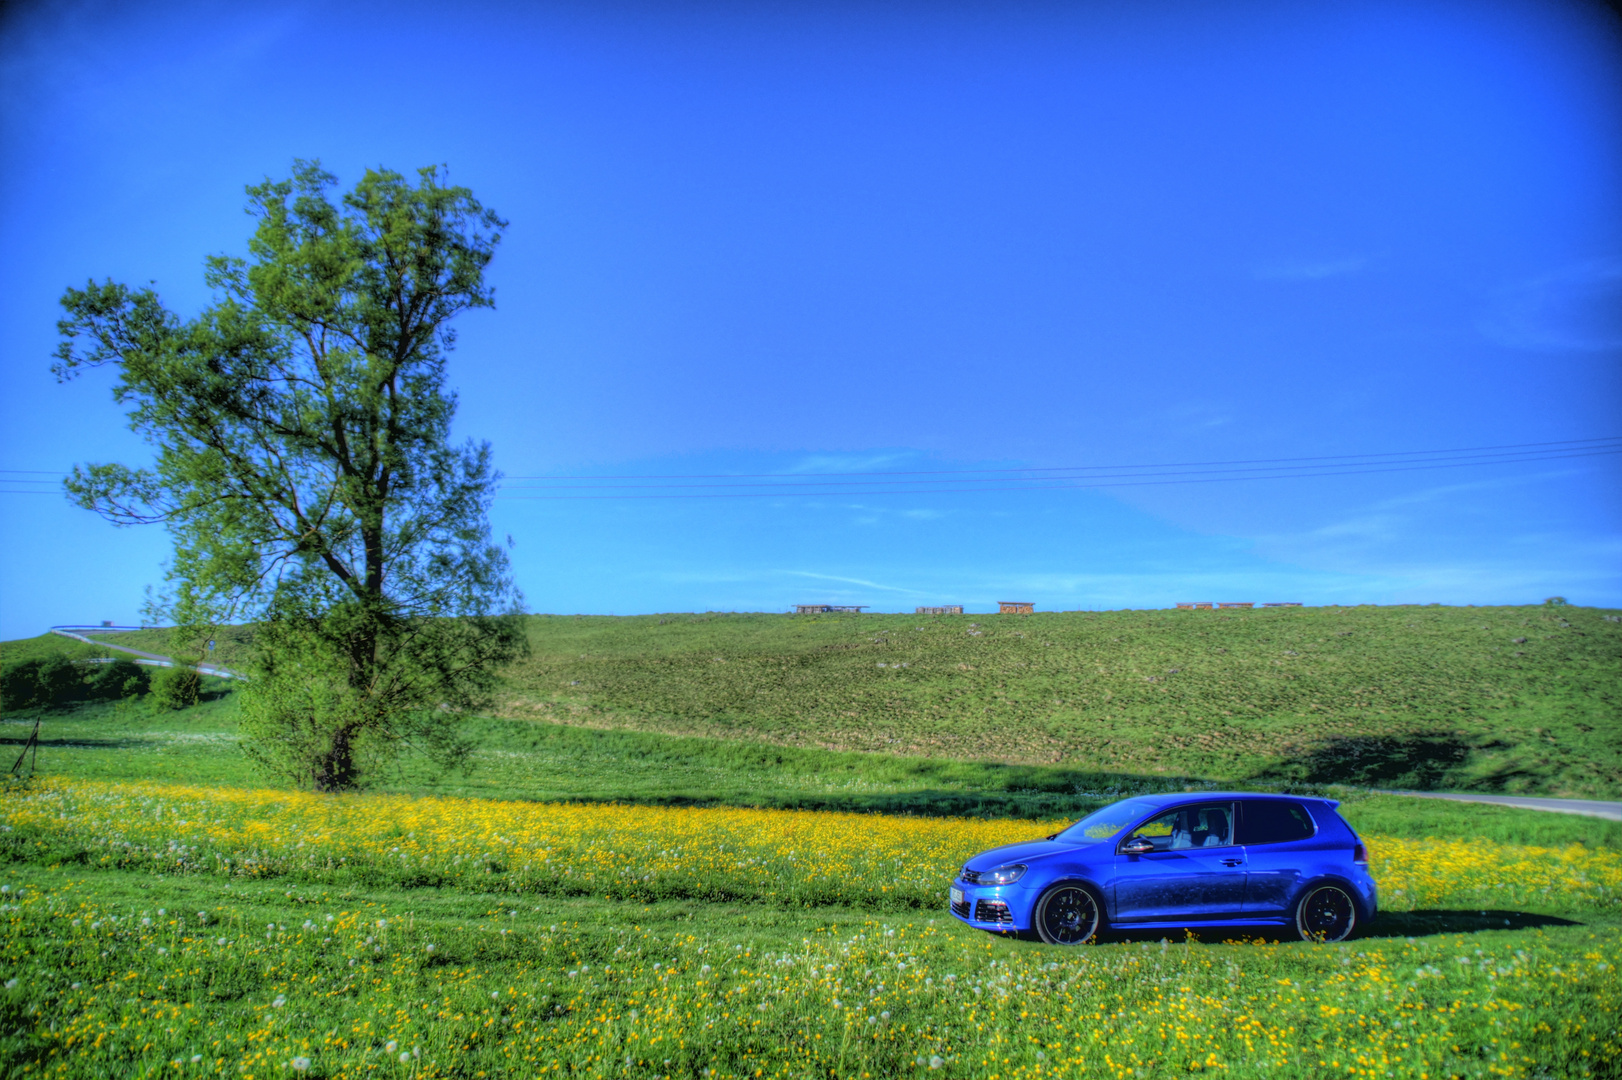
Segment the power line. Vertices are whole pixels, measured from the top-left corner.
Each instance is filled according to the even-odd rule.
[[[1034,491],[1314,478],[1565,460],[1622,454],[1622,436],[1431,450],[1144,465],[1027,467],[955,470],[879,471],[832,473],[688,474],[597,476],[519,476],[506,479],[567,481],[556,485],[503,485],[502,491],[611,492],[615,494],[495,495],[501,500],[729,498]],[[599,484],[600,480],[765,480],[769,483],[661,484]],[[29,480],[23,475],[61,476],[44,470],[0,470],[10,483],[53,485],[59,480]],[[0,494],[59,494],[59,488],[1,489]],[[675,492],[671,494],[619,494],[634,491]],[[946,484],[972,484],[976,487],[939,487]]]

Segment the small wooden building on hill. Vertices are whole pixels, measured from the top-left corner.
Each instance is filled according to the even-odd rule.
[[[1029,614],[1034,613],[1034,602],[1018,601],[999,601],[999,613],[1006,614]]]
[[[942,615],[963,615],[963,605],[944,605],[942,606],[920,606],[915,609],[915,614]]]
[[[795,606],[795,614],[849,613],[860,613],[867,606],[820,604],[799,604]]]

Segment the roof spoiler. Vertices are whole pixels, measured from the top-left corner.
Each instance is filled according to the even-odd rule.
[[[1326,803],[1333,809],[1337,809],[1341,803],[1340,800],[1326,798],[1322,800]]]

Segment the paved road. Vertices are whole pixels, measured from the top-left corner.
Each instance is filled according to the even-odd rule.
[[[1611,820],[1622,821],[1622,802],[1614,802],[1536,797],[1486,795],[1408,791],[1384,791],[1380,793],[1466,802],[1483,803],[1596,817]]]
[[[174,667],[174,661],[171,657],[138,650],[130,647],[92,639],[76,631],[83,630],[107,632],[102,628],[90,627],[59,626],[51,628],[50,633],[62,636],[94,646],[123,652],[149,661],[156,666]],[[231,669],[209,664],[197,664],[194,668],[201,673],[221,677],[242,680],[246,680],[246,676]]]

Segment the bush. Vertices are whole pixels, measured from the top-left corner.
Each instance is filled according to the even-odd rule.
[[[36,659],[9,664],[0,670],[0,706],[8,711],[32,707],[40,703],[39,669],[43,661]]]
[[[20,662],[7,667],[0,676],[0,701],[8,709],[67,704],[85,698],[84,670],[65,657],[53,656]]]
[[[85,693],[84,670],[65,657],[53,656],[42,661],[38,673],[40,692],[45,704],[59,705],[82,699]]]
[[[160,668],[150,681],[151,700],[158,709],[180,710],[197,704],[200,698],[201,676],[192,668],[180,666]]]
[[[105,664],[97,665],[90,681],[90,693],[92,697],[104,700],[137,697],[147,692],[151,680],[146,670],[129,659],[119,658]]]

